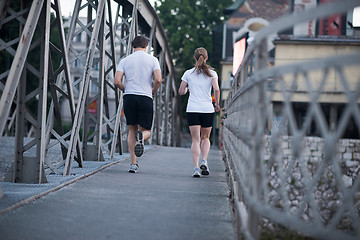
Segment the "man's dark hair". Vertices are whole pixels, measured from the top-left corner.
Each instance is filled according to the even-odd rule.
[[[137,36],[137,38],[136,36],[132,42],[132,47],[135,48],[146,48],[148,44],[148,40],[145,37],[141,36]]]

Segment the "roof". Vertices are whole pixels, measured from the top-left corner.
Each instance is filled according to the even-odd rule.
[[[239,0],[235,2],[230,6],[228,7],[223,10],[224,14],[230,14],[239,9],[241,6],[246,0]]]
[[[230,25],[237,26],[242,26],[246,20],[256,17],[260,17],[265,19],[270,22],[275,19],[289,12],[289,7],[287,0],[239,0],[229,7],[229,9],[238,6],[237,10],[233,11],[230,16],[227,22],[230,27]]]
[[[242,28],[247,20],[253,18],[262,18],[270,22],[275,19],[287,13],[289,10],[288,0],[238,0],[223,11],[232,11],[226,23],[226,33],[225,37],[222,41],[225,41],[225,49],[222,49],[222,42],[217,45],[224,51],[221,55],[223,60],[226,61],[232,59],[233,51],[233,32],[235,32]],[[222,29],[218,29],[219,33],[221,30],[221,37],[223,36]]]

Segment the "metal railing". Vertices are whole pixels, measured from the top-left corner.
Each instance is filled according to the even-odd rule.
[[[339,144],[349,122],[353,120],[358,132],[360,128],[359,96],[360,92],[360,77],[349,74],[347,69],[351,67],[360,68],[360,52],[289,64],[268,66],[267,37],[291,28],[296,24],[312,19],[316,19],[348,11],[360,5],[360,1],[349,0],[323,5],[295,15],[286,16],[276,20],[259,32],[247,50],[242,63],[237,73],[230,93],[225,102],[223,125],[223,152],[228,171],[236,220],[241,234],[247,239],[259,239],[261,228],[266,223],[279,224],[308,236],[323,239],[360,239],[360,198],[360,184],[359,169],[354,169],[355,173],[349,176],[346,166],[351,166],[339,158]],[[335,75],[338,92],[343,98],[344,109],[335,125],[328,122],[321,107],[320,99],[324,94],[328,94],[327,84],[332,80]],[[323,147],[317,157],[317,161],[313,161],[306,157],[306,153],[310,151],[311,146],[307,145],[307,133],[314,125],[317,129]],[[299,93],[307,97],[305,115],[301,123],[296,119],[293,101]],[[284,121],[276,122],[273,107],[275,95],[281,104],[278,117]],[[360,160],[354,150],[351,162],[358,164]],[[292,146],[285,153],[284,144]],[[343,179],[350,179],[346,185]]]
[[[155,11],[147,0],[112,1],[108,0],[76,0],[73,13],[68,25],[66,34],[59,0],[47,0],[19,1],[3,0],[0,4],[0,30],[9,29],[20,34],[11,40],[11,33],[2,35],[0,39],[0,50],[2,54],[7,55],[11,64],[9,69],[0,73],[0,136],[15,134],[15,157],[10,176],[13,182],[41,183],[46,182],[45,167],[58,174],[69,175],[74,161],[82,168],[85,160],[103,161],[105,153],[112,158],[115,152],[122,154],[127,135],[124,125],[124,118],[121,114],[122,106],[122,93],[114,85],[113,81],[117,65],[120,59],[131,53],[131,40],[137,35],[141,34],[149,39],[148,52],[160,59],[163,81],[154,101],[154,126],[150,143],[162,145],[177,146],[178,142],[177,93],[175,87],[175,79],[174,68],[170,51],[164,31]],[[63,170],[46,159],[48,149],[61,144]],[[64,121],[71,122],[71,129],[65,129]],[[23,139],[27,136],[31,137],[31,141],[25,144]],[[59,34],[55,38],[52,34],[53,29]],[[36,154],[29,153],[29,149],[36,149]],[[111,3],[115,3],[118,7],[112,10]],[[36,102],[35,113],[30,112]],[[55,17],[51,18],[51,11]],[[40,57],[34,59],[35,55]]]

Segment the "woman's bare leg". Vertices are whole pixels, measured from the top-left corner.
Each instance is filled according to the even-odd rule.
[[[207,160],[209,151],[210,149],[210,141],[209,139],[212,127],[207,127],[209,128],[201,128],[201,148],[202,158],[203,160]]]
[[[189,126],[190,131],[192,138],[191,151],[194,164],[194,168],[199,167],[200,149],[200,125],[196,125],[192,126]]]

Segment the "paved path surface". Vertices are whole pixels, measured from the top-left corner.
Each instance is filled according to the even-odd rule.
[[[80,239],[152,239],[161,240],[182,239],[186,240],[195,239],[236,239],[228,196],[228,190],[225,173],[220,151],[211,151],[209,161],[211,176],[199,178],[192,178],[192,163],[190,149],[185,148],[155,147],[148,151],[139,159],[140,171],[136,174],[128,174],[129,159],[120,162],[95,174],[74,183],[4,215],[0,216],[0,239]]]

